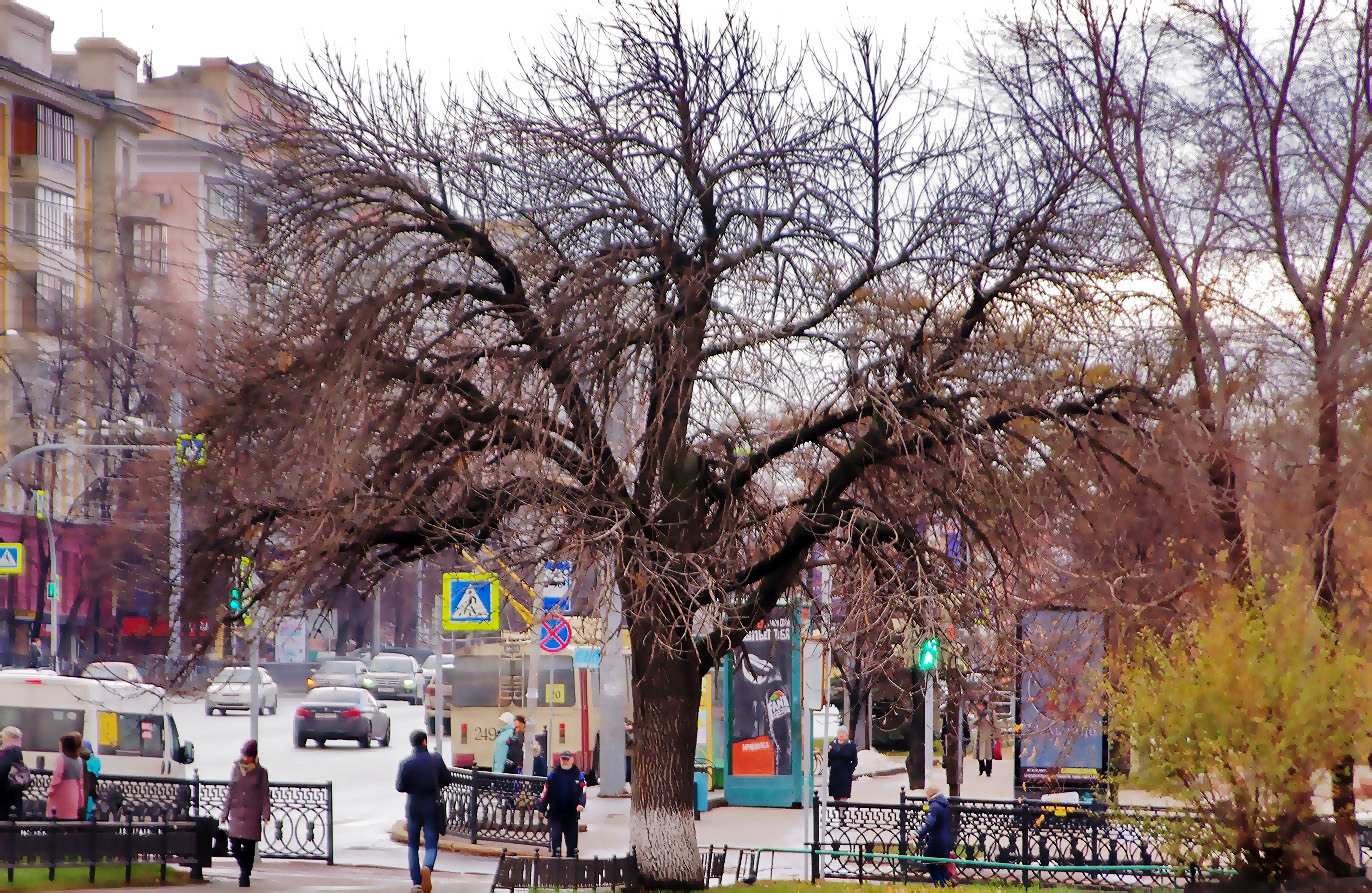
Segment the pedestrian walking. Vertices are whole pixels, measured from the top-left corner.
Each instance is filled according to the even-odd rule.
[[[554,857],[560,857],[565,843],[568,858],[576,858],[578,854],[578,840],[580,816],[586,805],[586,782],[583,772],[575,765],[573,751],[565,750],[560,754],[559,763],[549,774],[537,807],[547,815],[550,837],[551,852]]]
[[[270,819],[270,790],[268,773],[258,760],[258,741],[249,738],[241,748],[240,756],[231,769],[228,792],[222,818],[226,824],[233,855],[240,868],[239,887],[249,887],[251,874],[263,828]]]
[[[832,800],[843,802],[850,799],[853,780],[858,760],[858,751],[854,742],[850,741],[846,727],[839,726],[835,740],[830,743],[828,750],[828,793]]]
[[[509,741],[506,771],[512,774],[523,774],[525,741],[526,719],[523,715],[516,714],[513,721],[514,729]]]
[[[994,713],[990,708],[988,699],[982,696],[977,705],[974,720],[976,736],[976,753],[979,775],[991,776],[994,763],[995,745],[999,737],[999,732]]]
[[[401,761],[397,775],[396,790],[407,795],[406,813],[410,876],[412,881],[411,893],[429,893],[432,889],[432,871],[436,862],[439,836],[445,830],[446,818],[442,798],[442,789],[452,781],[451,773],[440,755],[428,752],[428,735],[422,730],[416,730],[410,734],[412,753]],[[424,857],[422,865],[418,855],[423,834]]]
[[[47,796],[44,815],[49,818],[64,820],[74,820],[80,817],[84,789],[82,765],[79,758],[80,736],[74,732],[59,736],[59,751]]]
[[[625,783],[632,783],[632,765],[635,752],[635,738],[634,727],[632,721],[626,718],[624,721],[625,737]]]
[[[547,760],[543,753],[543,749],[541,744],[535,743],[533,746],[533,771],[532,773],[535,777],[546,778],[548,773]]]
[[[917,834],[917,840],[922,846],[923,855],[930,859],[946,859],[951,856],[954,844],[951,808],[939,785],[930,785],[925,790],[928,812],[926,819]],[[937,886],[947,886],[951,878],[948,863],[941,861],[927,863],[931,881]]]
[[[96,820],[99,797],[99,779],[102,768],[102,762],[88,741],[83,741],[79,753],[83,766],[83,790],[85,797],[85,804],[84,817],[89,820]]]
[[[494,741],[492,758],[491,771],[498,773],[508,772],[513,765],[510,759],[510,747],[515,731],[515,715],[507,711],[498,716],[498,721],[502,724]]]
[[[16,727],[10,726],[0,730],[0,821],[19,821],[23,819],[23,795],[28,782],[21,784],[28,776],[28,771],[24,761],[22,750],[22,731]]]

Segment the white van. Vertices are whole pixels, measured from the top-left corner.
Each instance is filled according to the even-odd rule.
[[[0,670],[0,727],[15,726],[22,731],[25,762],[31,769],[50,769],[55,765],[61,735],[76,732],[90,743],[101,760],[102,775],[184,778],[194,758],[194,745],[180,740],[174,718],[166,712],[165,690],[148,684],[61,676],[46,670]]]

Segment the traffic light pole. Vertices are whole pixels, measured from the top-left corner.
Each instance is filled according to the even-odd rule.
[[[933,777],[934,710],[935,691],[934,672],[927,672],[925,678],[924,717],[925,732],[924,739],[924,761],[926,782]]]

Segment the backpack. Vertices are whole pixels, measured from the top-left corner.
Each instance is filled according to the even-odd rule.
[[[98,802],[99,798],[99,787],[97,774],[90,770],[88,762],[83,761],[83,784],[84,796]]]
[[[22,762],[16,761],[10,767],[7,778],[8,789],[12,792],[20,792],[28,789],[31,784],[32,779],[30,771]]]

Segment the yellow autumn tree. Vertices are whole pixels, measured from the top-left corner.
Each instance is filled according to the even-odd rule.
[[[1326,768],[1348,753],[1366,754],[1372,737],[1372,675],[1361,648],[1343,646],[1319,609],[1308,576],[1295,571],[1279,577],[1260,579],[1244,591],[1222,586],[1209,610],[1166,635],[1144,634],[1130,653],[1119,659],[1109,693],[1112,729],[1135,748],[1141,765],[1133,783],[1181,802],[1197,812],[1197,824],[1186,823],[1185,838],[1168,841],[1174,855],[1199,864],[1222,864],[1236,869],[1242,877],[1271,880],[1321,873],[1316,851],[1316,826],[1322,821],[1316,791]]]

